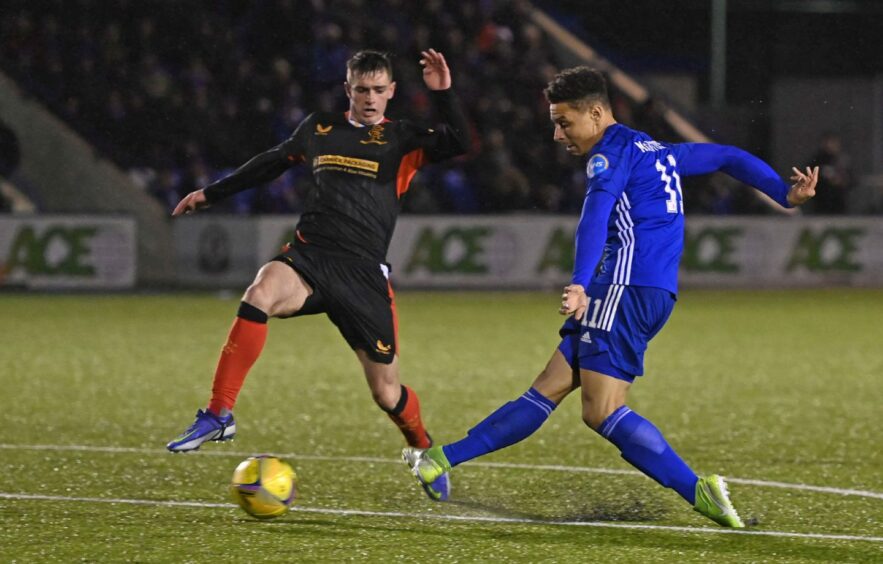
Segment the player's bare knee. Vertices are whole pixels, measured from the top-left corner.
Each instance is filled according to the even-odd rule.
[[[582,414],[582,418],[584,423],[589,427],[595,430],[597,430],[603,422],[604,419],[599,416],[597,411],[592,410],[584,406]]]
[[[246,290],[243,300],[267,313],[270,317],[291,315],[301,308],[311,290],[297,273],[288,266],[278,262],[272,262],[263,266],[254,281]]]
[[[574,377],[573,371],[563,358],[560,352],[556,351],[556,353],[541,373],[536,378],[532,384],[532,387],[545,397],[550,400],[558,404],[571,392],[579,386],[579,379]]]
[[[246,290],[243,296],[242,301],[247,303],[257,308],[271,316],[273,315],[273,293],[261,280],[255,280]]]
[[[382,409],[386,411],[392,410],[397,405],[401,395],[401,386],[399,385],[391,386],[384,385],[382,386],[372,386],[371,389],[372,397],[376,404]]]
[[[533,382],[532,387],[545,397],[558,405],[572,390],[571,380],[552,377],[547,371],[543,371]]]
[[[597,430],[611,414],[623,404],[620,402],[609,400],[602,400],[583,397],[583,405],[582,416],[584,423],[592,429]]]
[[[396,406],[401,396],[402,388],[398,374],[397,363],[384,364],[373,361],[364,350],[357,349],[356,354],[363,366],[366,379],[374,401],[381,408],[388,411]]]

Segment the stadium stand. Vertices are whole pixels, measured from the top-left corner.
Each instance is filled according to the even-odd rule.
[[[87,0],[8,1],[0,25],[0,68],[65,121],[169,209],[182,195],[232,170],[251,156],[284,139],[308,112],[346,107],[340,72],[353,49],[372,48],[394,52],[399,89],[391,114],[429,120],[428,103],[416,61],[419,50],[432,45],[445,53],[454,74],[454,87],[465,100],[474,133],[471,153],[450,165],[428,167],[414,182],[424,185],[406,198],[406,211],[414,213],[577,212],[584,190],[581,168],[553,142],[542,89],[560,65],[546,33],[529,17],[533,5],[523,0],[478,2],[382,0],[285,0],[277,2],[117,2],[100,4]],[[301,169],[293,168],[265,190],[244,192],[224,204],[224,211],[238,214],[299,212],[307,180]],[[654,132],[662,141],[683,139],[667,127],[651,97],[634,104],[616,90],[612,97],[621,122]],[[710,183],[691,204],[703,211],[728,213],[752,207],[751,202],[731,202],[726,191]]]

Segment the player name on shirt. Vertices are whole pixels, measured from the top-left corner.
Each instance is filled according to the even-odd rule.
[[[665,146],[658,142],[653,140],[646,141],[635,141],[634,143],[642,153],[650,152],[654,152],[659,151],[665,149]]]

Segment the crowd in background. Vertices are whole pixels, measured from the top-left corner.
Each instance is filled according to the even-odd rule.
[[[397,91],[388,111],[390,118],[407,117],[431,125],[433,117],[418,62],[420,51],[431,46],[444,53],[452,70],[454,87],[467,109],[472,139],[471,152],[455,161],[425,168],[405,200],[405,210],[416,213],[576,212],[581,206],[586,184],[581,164],[554,143],[543,88],[559,68],[548,40],[528,16],[529,4],[520,0],[481,0],[473,3],[453,0],[282,0],[274,2],[198,2],[47,0],[38,4],[11,0],[0,23],[0,67],[77,130],[103,154],[131,173],[135,182],[171,208],[183,195],[231,172],[250,157],[284,140],[310,111],[344,111],[348,105],[342,85],[346,61],[356,49],[371,48],[393,53]],[[295,167],[264,189],[243,192],[222,205],[232,213],[298,213],[310,180],[303,167]],[[704,183],[686,202],[697,211],[731,213],[758,209],[746,190],[730,190],[720,179]],[[663,141],[676,140],[652,103],[634,107],[613,92],[614,111],[620,121],[646,131]]]

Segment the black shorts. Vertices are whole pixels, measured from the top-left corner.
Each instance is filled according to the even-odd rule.
[[[376,263],[364,259],[344,257],[301,245],[288,245],[272,260],[286,263],[299,273],[311,287],[313,292],[306,300],[302,308],[290,317],[325,313],[338,329],[353,350],[364,350],[373,361],[385,364],[391,363],[397,353],[397,320],[393,290],[388,280],[389,266],[383,263]]]

